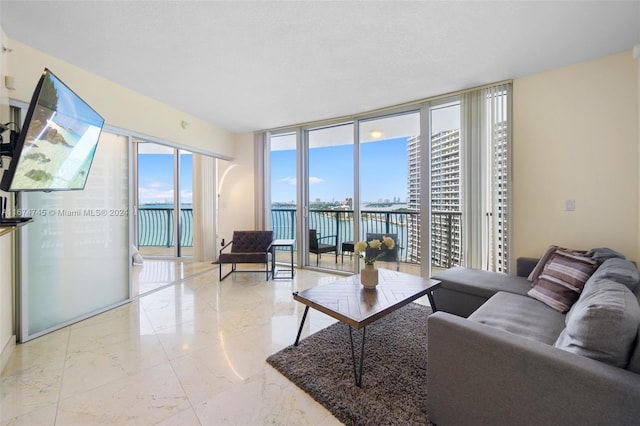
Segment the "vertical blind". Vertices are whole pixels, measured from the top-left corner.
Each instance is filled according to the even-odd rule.
[[[463,167],[463,238],[466,264],[470,267],[508,273],[510,269],[509,259],[510,245],[510,203],[511,181],[511,116],[510,112],[511,98],[511,82],[466,92],[461,95],[461,147]]]

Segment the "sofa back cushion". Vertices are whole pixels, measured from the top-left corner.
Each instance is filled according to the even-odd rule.
[[[625,368],[629,365],[631,356],[636,344],[640,322],[640,308],[637,297],[623,284],[610,280],[601,280],[590,283],[573,307],[566,319],[566,327],[553,345],[561,349],[607,363],[618,367]]]
[[[640,325],[639,327],[635,344],[632,350],[629,363],[627,369],[636,373],[640,374]],[[634,291],[634,294],[640,306],[640,285],[637,285]]]
[[[630,261],[619,258],[609,258],[602,263],[589,279],[585,285],[585,290],[589,287],[592,282],[603,280],[611,280],[623,284],[633,292],[640,281],[640,273],[635,264]]]

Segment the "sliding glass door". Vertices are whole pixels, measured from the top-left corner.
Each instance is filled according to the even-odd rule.
[[[421,259],[420,241],[420,198],[422,186],[420,180],[420,112],[406,113],[361,121],[359,134],[360,148],[359,164],[360,194],[360,231],[359,240],[370,240],[381,235],[393,237],[398,247],[399,265],[387,262],[380,263],[381,267],[419,273]]]
[[[307,186],[305,205],[306,217],[306,227],[308,264],[328,269],[352,271],[352,262],[344,263],[343,250],[351,255],[354,238],[354,216],[353,212],[354,188],[354,123],[347,123],[328,127],[310,129],[306,132],[307,140],[306,158],[308,162],[307,172],[305,179]]]
[[[137,240],[140,253],[144,256],[161,256],[176,257],[192,255],[193,237],[192,182],[193,178],[192,167],[193,157],[192,153],[156,143],[138,140],[136,142],[137,164]]]
[[[131,273],[129,199],[129,139],[103,130],[85,188],[81,191],[45,192],[28,192],[21,194],[23,211],[33,212],[33,222],[21,228],[19,240],[20,278],[18,292],[19,304],[19,341],[24,342],[129,301]]]

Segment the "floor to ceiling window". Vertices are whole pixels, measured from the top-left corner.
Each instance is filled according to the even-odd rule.
[[[354,216],[353,211],[354,189],[354,123],[348,123],[307,130],[308,147],[307,154],[308,165],[306,178],[307,190],[307,198],[305,206],[308,235],[307,245],[309,256],[309,265],[320,266],[324,268],[341,270],[345,269],[342,252],[344,242],[354,241]],[[353,271],[353,267],[348,263],[345,268]]]
[[[294,131],[280,134],[272,134],[270,138],[270,179],[271,185],[270,189],[271,197],[271,228],[274,232],[275,238],[280,239],[290,239],[297,240],[297,135]],[[285,253],[285,249],[279,248],[275,254],[278,261],[285,261],[289,253]]]
[[[438,268],[449,268],[453,266],[463,264],[461,235],[462,207],[460,137],[460,102],[457,98],[453,100],[436,103],[429,108],[431,137],[430,136],[431,159],[431,240],[432,266]]]
[[[375,116],[367,115],[330,126],[295,127],[271,136],[271,222],[277,238],[295,238],[306,243],[301,257],[308,266],[358,272],[357,258],[352,254],[353,241],[367,239],[369,234],[390,234],[396,236],[400,251],[400,270],[428,276],[432,267],[443,268],[460,265],[504,272],[509,272],[510,135],[510,100],[511,82],[461,92],[454,95],[415,102],[414,109],[407,106]],[[318,238],[324,248],[316,248],[314,235]],[[284,214],[292,219],[285,221],[277,216]],[[283,190],[285,181],[289,186],[285,197]],[[303,232],[304,239],[295,233]]]
[[[360,146],[359,170],[360,184],[360,234],[358,239],[368,241],[380,235],[393,237],[398,247],[399,259],[405,270],[410,263],[416,271],[420,263],[420,196],[421,190],[419,169],[420,163],[419,150],[415,149],[420,142],[420,112],[413,112],[361,121],[359,134]],[[384,265],[385,267],[396,268],[396,265]]]

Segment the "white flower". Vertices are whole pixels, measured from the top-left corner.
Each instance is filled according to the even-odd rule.
[[[390,250],[395,247],[395,241],[390,237],[384,236],[381,243],[381,240],[375,239],[368,242],[362,241],[358,241],[354,246],[354,251],[359,254],[360,257],[362,257],[367,265],[373,265],[377,259],[384,255],[384,253],[382,250],[382,245],[386,246]],[[368,247],[374,250],[379,250],[380,253],[373,257],[366,257],[366,251],[367,247]]]
[[[360,253],[365,251],[367,247],[367,243],[363,241],[360,241],[356,243],[354,247],[354,251],[357,253]]]
[[[395,247],[395,243],[393,239],[391,237],[385,236],[383,238],[383,242],[388,249],[392,249]]]
[[[382,244],[380,240],[375,239],[370,241],[369,242],[368,244],[370,248],[374,249],[381,250],[381,246]]]

